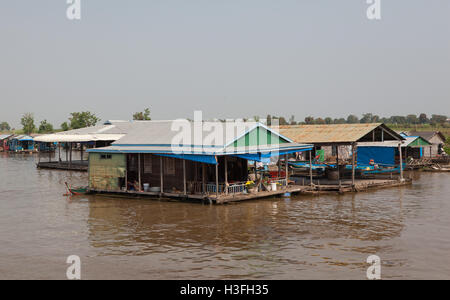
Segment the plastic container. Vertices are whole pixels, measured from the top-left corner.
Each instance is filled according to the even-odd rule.
[[[271,185],[271,189],[272,191],[276,191],[277,189],[277,183],[276,182],[272,182]]]
[[[145,192],[148,192],[149,188],[150,185],[148,183],[144,183],[143,186]]]

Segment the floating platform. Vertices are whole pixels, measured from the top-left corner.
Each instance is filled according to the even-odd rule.
[[[412,179],[405,179],[403,182],[395,179],[359,179],[353,187],[350,181],[342,180],[340,184],[332,181],[322,180],[320,182],[306,185],[298,185],[296,184],[281,188],[276,191],[262,191],[254,193],[250,193],[222,194],[218,195],[212,194],[185,194],[181,192],[148,192],[126,191],[113,191],[92,189],[88,189],[88,193],[107,194],[113,194],[125,196],[140,197],[149,197],[172,198],[183,200],[199,201],[205,203],[223,204],[227,203],[283,196],[287,193],[292,195],[299,194],[311,195],[330,194],[353,192],[361,192],[373,189],[391,187],[404,186],[412,183]]]
[[[88,161],[86,160],[80,161],[82,160],[76,160],[78,161],[66,162],[68,161],[58,162],[57,161],[51,162],[40,162],[37,164],[37,168],[42,169],[46,169],[67,170],[74,171],[87,172],[88,170]]]

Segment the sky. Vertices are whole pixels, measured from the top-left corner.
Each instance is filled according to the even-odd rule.
[[[22,113],[33,112],[37,124],[45,118],[57,127],[75,111],[92,111],[102,119],[131,119],[133,113],[150,107],[152,119],[193,118],[193,110],[202,110],[204,118],[236,118],[272,115],[293,116],[302,121],[306,116],[339,118],[370,112],[382,116],[416,114],[421,113],[450,115],[450,0],[381,0],[381,20],[368,20],[366,13],[369,6],[365,0],[154,0],[137,1],[101,0],[81,0],[81,20],[69,20],[66,16],[67,0],[15,0],[0,2],[0,121],[6,121],[19,129]]]

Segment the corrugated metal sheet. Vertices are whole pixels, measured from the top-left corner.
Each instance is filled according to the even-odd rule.
[[[402,137],[381,123],[368,123],[366,124],[340,124],[318,125],[285,125],[279,127],[279,132],[283,135],[298,143],[314,144],[339,143],[351,143],[356,142],[372,131],[380,126],[382,126],[393,135],[402,140]]]
[[[133,126],[134,122],[128,121],[130,122],[121,122],[113,123],[106,125],[100,125],[78,129],[55,133],[55,134],[42,135],[35,138],[35,141],[40,142],[78,142],[101,141],[114,141],[119,139],[123,137],[126,133],[130,131]]]
[[[358,148],[359,147],[398,147],[400,141],[386,141],[382,142],[361,142],[357,143]],[[423,140],[426,144],[428,142],[420,137],[414,136],[404,136],[405,139],[401,145],[402,148],[407,147],[422,147],[426,145],[420,145],[420,143],[415,143],[419,140]]]
[[[12,134],[2,134],[4,135],[0,135],[0,140],[3,140],[8,138],[12,136]]]

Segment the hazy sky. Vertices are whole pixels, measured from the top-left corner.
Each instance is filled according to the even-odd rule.
[[[66,17],[67,0],[12,0],[0,2],[0,119],[18,127],[23,112],[34,112],[36,123],[45,118],[58,127],[72,111],[91,110],[104,119],[130,119],[134,113],[150,106],[153,119],[193,118],[193,110],[202,110],[207,118],[233,118],[272,115],[295,116],[298,121],[309,115],[339,117],[370,112],[384,116],[424,112],[450,115],[450,0],[382,0],[381,21],[369,21],[366,16],[367,0],[149,0],[143,1],[81,0],[81,21],[69,21]]]

